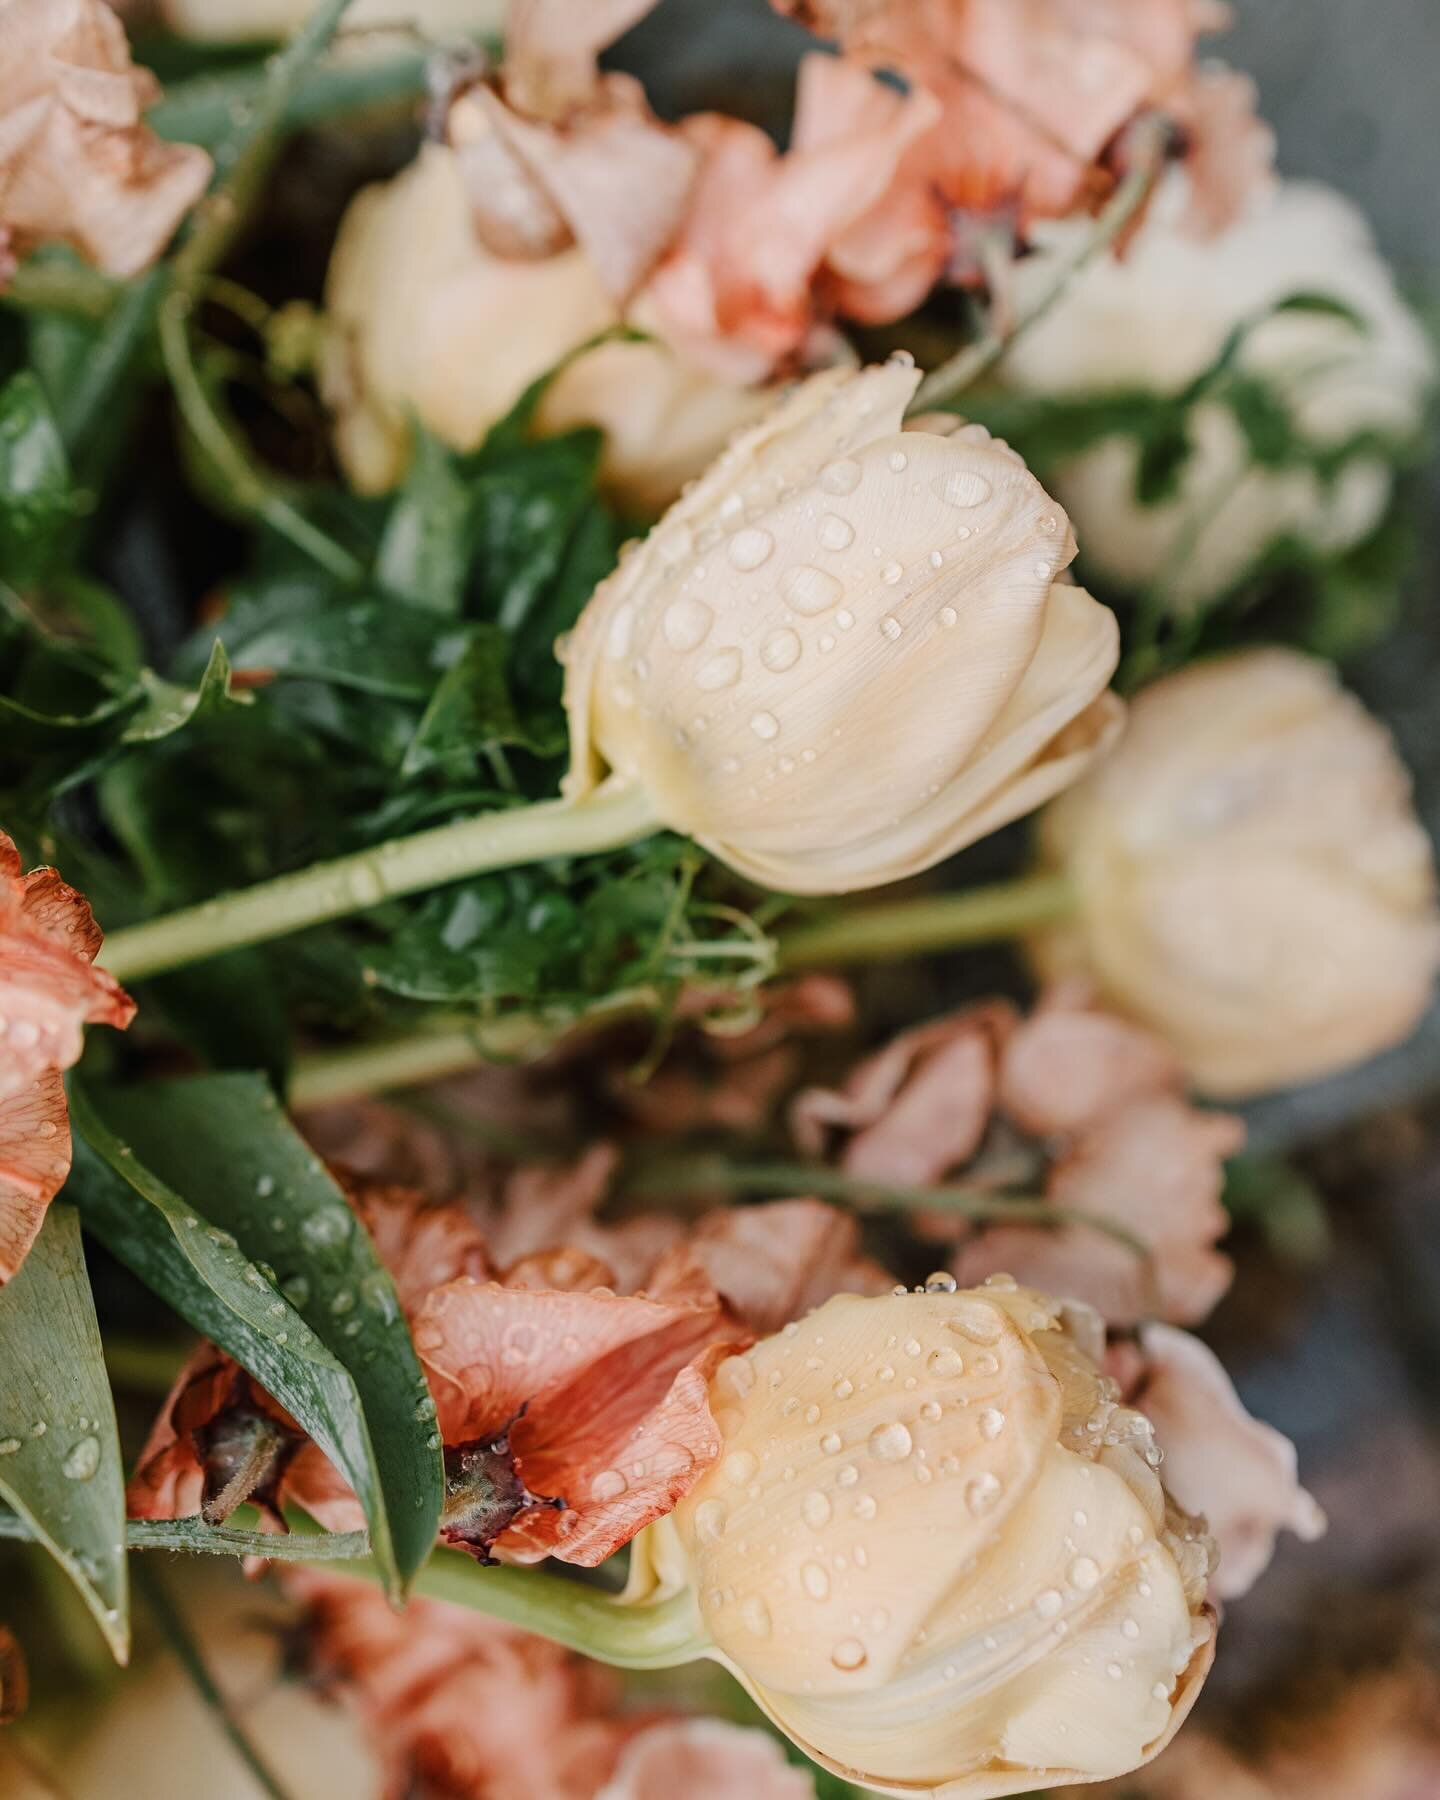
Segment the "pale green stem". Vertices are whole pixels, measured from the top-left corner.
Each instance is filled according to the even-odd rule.
[[[555,857],[592,854],[617,849],[658,829],[645,796],[634,786],[607,783],[579,802],[554,801],[459,821],[338,858],[118,932],[107,939],[100,960],[119,981],[131,981],[181,967],[230,950],[270,940],[362,911],[391,899],[489,871],[525,865]]]
[[[923,1186],[887,1183],[853,1175],[821,1165],[782,1162],[734,1164],[721,1156],[700,1155],[660,1163],[626,1185],[629,1192],[653,1194],[678,1191],[754,1194],[770,1197],[811,1196],[848,1202],[859,1210],[947,1212],[980,1224],[1020,1224],[1041,1229],[1074,1226],[1102,1233],[1148,1261],[1151,1253],[1145,1242],[1108,1217],[1050,1203],[1042,1198],[998,1195],[980,1184]]]
[[[559,1037],[657,1010],[659,997],[639,989],[573,1023],[547,1021],[543,1014],[517,1013],[489,1022],[451,1013],[434,1014],[411,1035],[298,1057],[289,1089],[291,1106],[298,1109],[343,1101],[445,1078],[491,1060],[526,1061],[551,1049]],[[1062,877],[1037,875],[1009,883],[883,905],[854,906],[777,936],[781,970],[882,960],[1006,939],[1072,915],[1075,896]]]
[[[780,935],[780,967],[787,970],[894,959],[1010,938],[1072,916],[1077,900],[1069,881],[1061,875],[1035,874],[1011,882],[885,904],[855,906]]]
[[[106,317],[126,289],[123,285],[87,265],[44,259],[31,259],[19,265],[0,292],[0,304],[20,310],[56,312],[74,317],[95,320]]]
[[[943,406],[992,368],[1019,338],[1048,314],[1076,277],[1096,258],[1116,242],[1147,201],[1164,166],[1171,135],[1164,121],[1153,117],[1138,122],[1130,137],[1131,167],[1079,246],[1059,262],[1053,280],[1008,332],[988,331],[923,378],[908,412]]]

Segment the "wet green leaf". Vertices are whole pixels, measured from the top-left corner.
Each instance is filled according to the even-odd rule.
[[[199,1330],[227,1351],[298,1419],[352,1485],[365,1514],[374,1551],[398,1594],[421,1566],[433,1542],[443,1495],[439,1450],[428,1393],[389,1275],[331,1177],[285,1118],[267,1084],[256,1076],[220,1075],[87,1092],[74,1085],[71,1112],[79,1132],[72,1188],[87,1224],[117,1257]]]
[[[0,1495],[24,1520],[75,1584],[119,1662],[127,1661],[129,1646],[128,1598],[124,1546],[124,1480],[115,1416],[74,1206],[52,1203],[41,1231],[18,1272],[0,1293]]]

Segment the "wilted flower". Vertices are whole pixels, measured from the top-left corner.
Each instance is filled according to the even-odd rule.
[[[1393,1045],[1408,1033],[1425,1009],[1440,954],[1431,847],[1411,808],[1408,777],[1384,728],[1340,688],[1329,666],[1289,650],[1250,651],[1196,665],[1141,692],[1119,749],[1090,779],[1047,811],[1039,826],[1043,855],[1074,881],[1079,916],[1036,943],[1044,967],[1088,970],[1111,1002],[1166,1038],[1200,1089],[1224,1097],[1249,1094],[1327,1074]]]
[[[85,1023],[104,1023],[123,1030],[134,1015],[135,1005],[108,973],[93,966],[102,936],[83,897],[49,868],[35,868],[22,876],[20,856],[12,840],[0,830],[0,1284],[15,1274],[39,1230],[48,1204],[64,1182],[70,1167],[70,1133],[61,1072],[79,1059]]]
[[[1149,1416],[1165,1458],[1165,1484],[1180,1505],[1204,1518],[1220,1552],[1211,1587],[1219,1599],[1236,1599],[1248,1591],[1270,1563],[1279,1531],[1286,1528],[1308,1542],[1325,1532],[1325,1514],[1298,1480],[1296,1448],[1285,1436],[1247,1413],[1222,1364],[1201,1340],[1167,1325],[1151,1324],[1139,1332],[1136,1370],[1125,1384],[1128,1398]]]
[[[837,1296],[797,1327],[720,1366],[711,1389],[726,1439],[723,1460],[632,1552],[632,1599],[692,1589],[700,1634],[777,1724],[822,1765],[879,1792],[976,1800],[1114,1775],[1141,1765],[1167,1742],[1194,1700],[1213,1654],[1213,1620],[1204,1603],[1208,1543],[1164,1495],[1151,1428],[1098,1373],[1099,1321],[1059,1309],[1039,1295],[1000,1282],[977,1292],[938,1291],[864,1299]]]
[[[1368,223],[1349,200],[1317,184],[1288,182],[1259,200],[1217,241],[1197,244],[1180,226],[1187,188],[1178,175],[1161,195],[1123,260],[1099,259],[1075,279],[1056,308],[1017,341],[1003,365],[1010,386],[1046,400],[1147,391],[1176,396],[1215,362],[1233,329],[1257,317],[1237,355],[1236,368],[1274,394],[1314,465],[1260,466],[1236,414],[1216,396],[1187,409],[1190,450],[1175,496],[1145,505],[1135,497],[1140,448],[1133,435],[1112,436],[1057,464],[1054,485],[1076,524],[1088,568],[1116,583],[1136,589],[1163,578],[1169,600],[1197,604],[1233,588],[1271,547],[1293,538],[1309,553],[1337,553],[1363,540],[1379,523],[1392,496],[1394,460],[1417,436],[1436,367],[1432,347],[1374,246]],[[1055,260],[1069,253],[1083,225],[1060,224],[1036,230],[1037,254],[1016,267],[1016,301],[1023,308],[1053,280]],[[1300,294],[1328,296],[1359,320],[1313,310],[1266,312]]]
[[[1229,1226],[1220,1198],[1224,1161],[1244,1140],[1239,1120],[1187,1105],[1179,1066],[1162,1042],[1139,1027],[1086,1003],[1084,993],[1062,989],[1047,994],[1031,1017],[1021,1021],[1003,1001],[975,1006],[909,1030],[857,1066],[840,1089],[809,1089],[796,1098],[791,1117],[798,1143],[811,1155],[833,1147],[842,1169],[857,1177],[900,1186],[980,1179],[1007,1162],[1016,1165],[1009,1183],[1092,1221],[1054,1225],[1037,1204],[1034,1224],[993,1224],[974,1229],[937,1208],[916,1218],[927,1234],[960,1240],[951,1268],[965,1286],[1005,1269],[1029,1284],[1086,1302],[1117,1326],[1154,1314],[1186,1322],[1204,1318],[1231,1282],[1231,1264],[1215,1247]],[[1122,1228],[1149,1251],[1149,1258],[1098,1228],[1102,1223]]]
[[[143,122],[143,111],[160,93],[153,76],[132,64],[123,26],[103,0],[0,0],[0,238],[20,254],[40,244],[63,242],[112,275],[133,276],[161,253],[185,212],[201,197],[210,176],[210,158],[198,148],[161,142]]]
[[[1054,580],[1075,550],[1065,520],[1015,456],[984,433],[901,431],[903,409],[919,377],[894,362],[863,371],[817,374],[733,445],[593,595],[568,646],[566,692],[573,756],[566,792],[578,799],[608,774],[640,791],[656,819],[695,838],[732,867],[767,885],[800,894],[856,890],[914,874],[1037,805],[1073,781],[1114,733],[1119,704],[1104,691],[1118,654],[1115,619],[1081,590]]]

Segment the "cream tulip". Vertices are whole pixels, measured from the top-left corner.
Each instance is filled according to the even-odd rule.
[[[1360,212],[1345,197],[1316,183],[1284,182],[1256,197],[1245,217],[1216,239],[1201,242],[1185,227],[1190,195],[1185,175],[1175,172],[1124,258],[1098,258],[1071,284],[1060,303],[1018,339],[1002,367],[1007,385],[1043,400],[1140,390],[1176,394],[1214,363],[1233,328],[1299,293],[1326,295],[1356,313],[1363,326],[1315,312],[1276,312],[1250,331],[1237,361],[1246,375],[1261,380],[1279,397],[1299,434],[1320,455],[1368,438],[1403,448],[1419,431],[1435,373],[1435,354],[1418,320],[1406,306]],[[1349,458],[1332,484],[1307,467],[1259,468],[1233,412],[1207,400],[1190,410],[1191,451],[1176,496],[1156,505],[1140,505],[1135,490],[1139,445],[1130,437],[1111,437],[1061,462],[1054,474],[1055,490],[1074,520],[1088,569],[1119,586],[1138,589],[1162,578],[1172,601],[1200,603],[1229,591],[1279,541],[1291,537],[1320,552],[1337,554],[1365,538],[1379,523],[1392,495],[1395,459],[1372,448]],[[1055,264],[1090,227],[1080,219],[1036,226],[1038,253],[1016,266],[1016,307],[1023,313],[1054,279]]]
[[[940,1276],[925,1291],[880,1298],[843,1295],[716,1370],[710,1401],[726,1441],[720,1461],[674,1510],[632,1545],[632,1601],[693,1593],[698,1640],[741,1681],[771,1719],[821,1765],[880,1793],[979,1800],[1118,1776],[1149,1760],[1169,1740],[1194,1701],[1213,1657],[1213,1618],[1204,1601],[1211,1549],[1201,1530],[1166,1499],[1150,1426],[1096,1370],[1104,1333],[1095,1314],[1060,1306],[999,1276],[983,1289],[957,1292]]]
[[[1409,778],[1385,729],[1339,686],[1330,666],[1290,650],[1247,651],[1195,666],[1149,687],[1133,702],[1129,728],[1115,755],[1040,820],[1041,854],[1074,881],[1078,915],[1034,946],[1048,972],[1084,970],[1116,1006],[1168,1039],[1201,1091],[1235,1098],[1325,1075],[1377,1053],[1407,1036],[1428,1003],[1440,953],[1432,848],[1411,807]]]
[[[642,790],[657,821],[689,835],[756,882],[795,893],[849,892],[912,875],[1037,806],[1074,780],[1114,734],[1120,705],[1105,689],[1118,655],[1115,619],[1080,589],[1055,580],[1075,552],[1067,521],[1014,454],[974,427],[945,436],[901,426],[919,375],[899,361],[857,372],[832,370],[808,379],[723,455],[593,595],[565,652],[573,764],[566,793],[579,800],[605,778]]]

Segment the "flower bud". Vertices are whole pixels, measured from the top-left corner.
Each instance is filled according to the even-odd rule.
[[[1096,1370],[1104,1333],[1095,1314],[1057,1305],[1001,1276],[983,1289],[955,1292],[941,1276],[926,1291],[879,1298],[841,1296],[716,1370],[710,1401],[726,1437],[720,1463],[633,1547],[631,1598],[693,1589],[710,1656],[729,1667],[776,1724],[822,1765],[881,1793],[977,1800],[1126,1773],[1166,1743],[1193,1702],[1212,1658],[1213,1620],[1204,1600],[1210,1545],[1164,1495],[1150,1426]]]
[[[642,789],[658,820],[693,837],[746,876],[791,893],[856,891],[918,872],[1052,797],[1088,765],[1118,726],[1119,703],[1104,691],[1118,655],[1114,617],[1081,590],[1054,580],[1075,552],[1066,520],[1015,455],[976,427],[943,435],[900,427],[918,375],[902,362],[813,376],[731,447],[594,594],[566,650],[572,767],[566,791],[579,798],[608,772]]]
[[[1043,855],[1073,877],[1079,917],[1036,943],[1037,958],[1050,972],[1083,968],[1118,1006],[1170,1041],[1198,1088],[1214,1096],[1240,1097],[1333,1072],[1390,1046],[1410,1032],[1427,1004],[1440,953],[1432,848],[1411,807],[1409,778],[1385,729],[1339,686],[1328,664],[1277,648],[1244,652],[1192,667],[1145,690],[1133,704],[1130,727],[1117,751],[1093,776],[1047,811],[1039,828]]]

